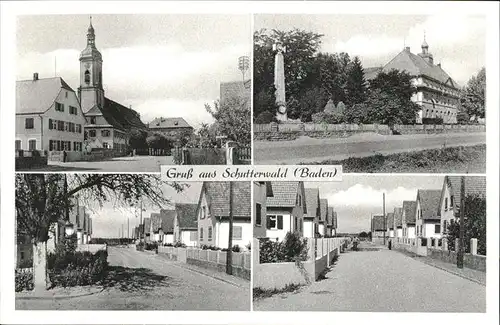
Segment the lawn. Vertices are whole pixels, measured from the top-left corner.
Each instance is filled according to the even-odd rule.
[[[406,173],[486,173],[486,145],[477,145],[473,146],[450,147],[438,149],[432,149],[413,152],[384,155],[379,154],[367,157],[357,158],[350,158],[343,160],[326,160],[314,163],[324,165],[328,164],[337,165],[342,165],[343,173]]]

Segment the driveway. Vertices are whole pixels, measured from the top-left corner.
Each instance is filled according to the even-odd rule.
[[[374,250],[350,251],[341,255],[336,263],[326,275],[324,279],[302,288],[298,292],[282,294],[260,300],[254,301],[254,310],[281,311],[293,310],[300,311],[345,311],[368,312],[486,312],[486,287],[482,285],[452,274],[421,262],[401,253],[380,248]]]
[[[378,153],[384,155],[402,152],[406,152],[447,147],[486,144],[486,133],[482,133],[452,133],[428,135],[382,135],[371,133],[355,135],[345,138],[337,138],[317,139],[304,137],[291,141],[254,141],[255,164],[294,164],[320,162],[328,159],[335,160],[342,160],[352,157],[362,157],[374,155]]]
[[[198,272],[192,268],[184,268],[182,263],[167,260],[159,255],[147,252],[139,252],[132,248],[116,248],[110,247],[108,259],[110,266],[110,271],[102,292],[91,295],[65,299],[32,299],[28,300],[16,299],[16,309],[57,310],[250,310],[250,283],[244,280],[224,281],[224,276],[231,277],[222,273],[221,279],[210,276],[210,272]]]

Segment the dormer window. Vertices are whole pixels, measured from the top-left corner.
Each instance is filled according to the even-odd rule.
[[[89,70],[86,70],[84,74],[84,79],[85,83],[89,84],[90,82],[90,74]]]

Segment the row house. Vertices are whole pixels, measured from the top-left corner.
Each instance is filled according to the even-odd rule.
[[[386,221],[387,229],[387,233],[390,238],[393,238],[395,233],[394,228],[394,212],[391,212],[387,213]]]
[[[372,238],[383,238],[386,230],[386,223],[383,215],[373,215],[371,219],[371,228]]]
[[[319,188],[305,188],[306,208],[306,213],[304,216],[304,229],[303,231],[304,237],[315,237],[319,233],[319,229],[320,209],[320,203]]]
[[[196,210],[198,205],[189,203],[175,203],[175,217],[173,223],[173,239],[174,243],[181,243],[187,246],[192,247],[196,247],[198,244],[198,230]]]
[[[416,208],[416,201],[403,201],[402,214],[402,237],[407,238],[415,238],[415,226],[416,218],[415,220]]]
[[[251,209],[251,197],[250,188],[251,184],[248,182],[204,182],[202,188],[197,206],[196,212],[198,225],[198,245],[215,246],[221,248],[228,248],[229,240],[229,222],[231,214],[230,208],[232,203],[232,245],[245,249],[250,245],[252,238]]]
[[[326,233],[327,225],[327,220],[328,200],[326,199],[320,199],[319,213],[318,226],[318,235],[323,237]]]
[[[305,191],[303,182],[279,181],[281,182],[270,182],[272,190],[273,196],[267,197],[266,204],[267,211],[266,220],[266,237],[278,241],[282,241],[288,232],[295,232],[304,237],[304,217],[307,213],[305,195]]]
[[[423,190],[419,189],[417,192],[416,205],[416,213],[415,211],[416,221],[415,225],[416,229],[416,237],[437,238],[441,238],[440,219],[438,213],[438,209],[441,191],[439,190]]]
[[[174,244],[174,221],[176,213],[176,210],[161,209],[159,213],[151,213],[150,222],[150,227],[149,231],[151,240],[160,244]]]

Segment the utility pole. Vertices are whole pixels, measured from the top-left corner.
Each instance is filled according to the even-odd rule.
[[[143,234],[145,231],[143,223],[142,215],[143,209],[143,207],[142,198],[140,204],[140,219],[139,238],[139,242],[142,242],[142,238]]]
[[[127,217],[127,238],[129,241],[130,237],[130,219],[128,215]]]
[[[459,246],[457,252],[458,252],[457,257],[457,267],[463,269],[464,259],[464,227],[465,193],[465,176],[461,176],[461,182],[460,205],[460,217],[459,240]]]
[[[227,254],[226,269],[226,273],[232,275],[232,248],[233,226],[233,182],[230,181],[229,184],[229,230],[228,249]]]
[[[384,222],[383,243],[385,247],[386,241],[386,221],[385,204],[385,193],[383,193],[383,218]]]

